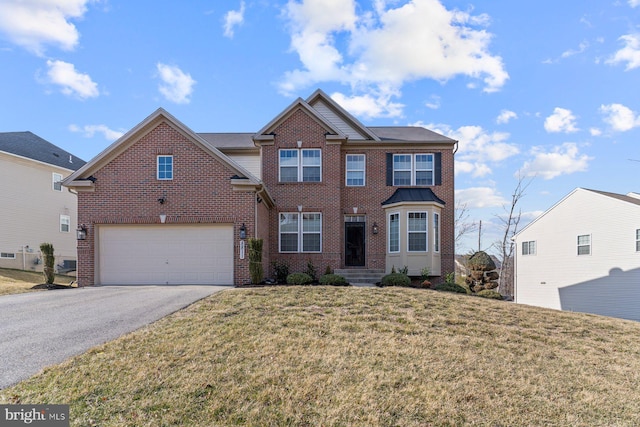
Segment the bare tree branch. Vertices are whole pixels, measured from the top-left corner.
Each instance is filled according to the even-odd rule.
[[[455,230],[455,239],[454,241],[456,249],[458,250],[462,242],[462,238],[466,235],[476,230],[477,226],[476,222],[469,222],[469,212],[468,207],[466,203],[456,203],[455,208],[454,226]]]

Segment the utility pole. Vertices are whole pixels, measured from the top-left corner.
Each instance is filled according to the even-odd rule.
[[[479,224],[478,241],[478,252],[481,251],[481,236],[482,226],[482,222],[480,219]]]

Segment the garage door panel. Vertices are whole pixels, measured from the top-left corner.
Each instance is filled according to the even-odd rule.
[[[99,226],[98,261],[99,283],[104,284],[233,284],[233,227],[229,225],[201,226],[156,225],[147,226]]]

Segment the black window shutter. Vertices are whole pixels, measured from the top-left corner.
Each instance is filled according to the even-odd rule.
[[[441,153],[434,153],[434,185],[442,185],[442,176],[441,157]]]
[[[386,153],[386,185],[389,186],[393,186],[393,153]]]

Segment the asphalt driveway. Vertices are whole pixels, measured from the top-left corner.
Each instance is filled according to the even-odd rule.
[[[227,286],[190,286],[103,286],[38,292],[4,296],[0,297],[0,389],[5,388],[31,376],[47,366],[59,363],[72,356],[83,353],[91,347],[104,343],[159,319],[218,291],[231,288]]]

